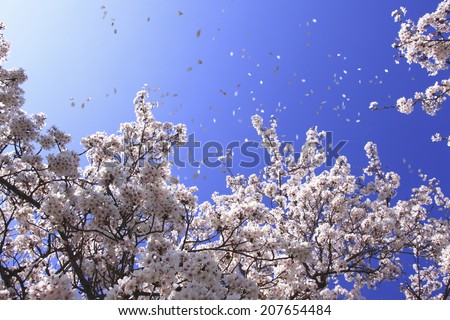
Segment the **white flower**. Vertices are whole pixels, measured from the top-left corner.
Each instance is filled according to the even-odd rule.
[[[374,101],[370,103],[369,109],[376,110],[378,106],[378,102]]]
[[[77,153],[73,151],[63,151],[55,156],[51,154],[47,156],[49,170],[50,170],[59,176],[64,176],[70,178],[74,178],[78,177],[79,157]]]
[[[442,135],[441,137],[440,133],[438,133],[434,134],[431,138],[432,142],[438,142],[442,141]]]
[[[407,99],[404,97],[398,99],[396,105],[398,109],[401,113],[408,114],[412,113],[414,109],[413,104],[414,106],[414,103],[412,99]]]

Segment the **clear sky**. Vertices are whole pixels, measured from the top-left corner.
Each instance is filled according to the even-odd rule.
[[[411,96],[443,77],[448,77],[448,71],[437,77],[430,77],[418,66],[408,66],[404,60],[397,66],[394,57],[396,51],[391,47],[400,26],[391,19],[391,11],[402,5],[408,8],[408,17],[415,20],[426,12],[434,11],[439,1],[385,0],[308,0],[258,1],[254,0],[188,1],[149,0],[117,1],[46,1],[0,0],[0,18],[7,26],[6,37],[13,42],[7,67],[24,67],[30,77],[24,87],[27,101],[24,108],[28,113],[43,112],[49,116],[47,121],[71,133],[74,139],[73,148],[80,151],[79,138],[96,131],[117,132],[120,123],[134,120],[133,97],[144,84],[161,90],[152,94],[152,98],[163,103],[155,112],[159,120],[185,123],[201,144],[216,140],[225,145],[232,141],[258,140],[249,120],[257,112],[267,120],[273,115],[278,118],[279,134],[299,148],[309,127],[318,126],[321,130],[332,131],[334,141],[349,140],[340,153],[348,157],[357,175],[366,164],[364,146],[367,141],[377,142],[384,167],[399,173],[403,179],[399,198],[409,196],[411,187],[420,184],[417,174],[419,169],[440,180],[444,191],[450,195],[449,172],[450,149],[443,143],[432,143],[430,138],[436,131],[448,136],[450,109],[445,107],[436,117],[427,116],[420,109],[408,116],[393,110],[373,112],[368,109],[370,102],[376,100],[382,105],[392,105],[401,96]],[[200,201],[207,200],[213,191],[226,192],[224,175],[220,168],[202,168],[197,178],[197,167],[173,171],[188,185],[198,185]],[[384,286],[382,295],[386,298],[400,298],[394,284]],[[257,173],[259,168],[245,169],[235,166],[232,172]]]

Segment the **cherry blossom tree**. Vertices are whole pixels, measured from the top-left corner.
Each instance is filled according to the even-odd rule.
[[[450,293],[449,261],[446,254],[450,244],[448,212],[450,200],[443,195],[437,181],[431,178],[427,184],[413,190],[410,199],[394,201],[401,179],[395,172],[383,172],[376,145],[370,142],[365,147],[370,164],[359,177],[352,175],[350,166],[345,157],[340,157],[331,169],[319,172],[326,159],[321,143],[326,134],[315,129],[308,130],[299,160],[294,159],[292,146],[280,153],[281,144],[276,134],[276,121],[266,129],[260,116],[253,116],[253,124],[271,157],[272,164],[264,168],[262,176],[252,174],[247,178],[241,175],[227,177],[227,182],[232,193],[228,195],[213,194],[213,203],[207,202],[200,205],[200,213],[193,226],[187,244],[190,251],[200,252],[212,250],[222,270],[233,272],[237,270],[259,286],[259,298],[276,299],[336,299],[341,298],[360,299],[362,287],[375,288],[384,281],[401,279],[403,292],[407,298],[416,299],[440,298],[447,299]],[[433,205],[447,213],[435,216],[432,209]],[[414,260],[410,266],[406,261]]]
[[[403,6],[398,10],[393,11],[392,15],[395,21],[401,23],[400,31],[393,47],[399,50],[399,59],[405,58],[408,64],[418,64],[427,70],[430,76],[435,76],[439,73],[447,70],[450,62],[450,23],[449,19],[450,9],[450,0],[445,0],[440,2],[435,12],[424,14],[416,23],[410,19],[402,20],[407,11]],[[431,116],[435,116],[439,110],[441,110],[445,101],[450,93],[450,79],[444,79],[439,82],[437,81],[423,92],[416,92],[413,98],[400,97],[393,108],[404,114],[409,114],[413,112],[415,106],[421,106],[425,113]],[[441,141],[447,141],[448,146],[450,146],[450,136],[444,137],[437,133],[432,136],[432,141],[436,142]],[[374,101],[371,105],[371,109],[378,109],[378,104]]]
[[[210,298],[257,298],[258,291],[255,284],[238,273],[222,273],[217,263],[208,254],[189,252],[181,247],[179,240],[192,222],[196,201],[193,188],[187,188],[170,175],[168,156],[172,146],[184,143],[186,126],[157,122],[151,113],[154,103],[146,102],[147,91],[139,92],[135,100],[136,122],[121,124],[119,134],[107,135],[101,131],[81,140],[84,151],[79,154],[67,147],[71,137],[54,126],[44,130],[45,118],[43,114],[29,115],[20,108],[24,104],[23,93],[19,86],[26,78],[23,70],[8,70],[0,68],[1,152],[0,161],[0,297],[10,299],[66,299],[75,298],[98,299],[127,299],[148,298],[153,299]],[[10,45],[1,37],[1,60],[5,60]],[[90,164],[82,170],[80,166],[80,154],[86,154]]]
[[[54,126],[46,128],[44,114],[27,114],[22,108],[24,101],[21,84],[27,79],[23,69],[9,70],[0,68],[0,299],[315,299],[362,298],[362,288],[375,288],[385,281],[395,280],[402,283],[400,288],[408,299],[448,299],[450,294],[450,242],[449,217],[450,201],[442,192],[436,179],[428,179],[405,200],[397,199],[400,178],[395,172],[383,172],[375,143],[366,143],[368,166],[358,175],[353,174],[346,158],[341,156],[328,171],[323,168],[326,157],[322,142],[326,135],[315,128],[309,130],[299,158],[294,157],[294,148],[288,144],[283,147],[276,133],[277,123],[273,119],[267,128],[259,116],[252,117],[252,123],[272,160],[260,174],[227,176],[228,194],[213,193],[212,200],[198,204],[195,187],[188,188],[171,175],[170,155],[174,147],[186,142],[186,126],[158,122],[151,113],[157,103],[149,102],[146,89],[138,92],[134,101],[136,121],[121,124],[118,133],[109,135],[100,131],[81,140],[81,152],[69,149],[70,136]],[[9,43],[0,34],[0,62],[4,62],[8,53]],[[90,163],[81,169],[80,156],[86,156]]]

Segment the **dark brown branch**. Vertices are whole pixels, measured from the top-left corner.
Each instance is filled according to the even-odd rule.
[[[0,185],[4,186],[6,189],[14,193],[21,199],[31,204],[38,209],[41,207],[40,203],[36,200],[22,191],[2,177],[0,177]]]

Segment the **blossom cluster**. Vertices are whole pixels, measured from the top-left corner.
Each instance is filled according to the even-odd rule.
[[[399,49],[402,56],[406,58],[409,63],[418,63],[422,67],[427,69],[430,74],[435,75],[440,71],[448,68],[447,63],[450,52],[447,44],[448,40],[448,34],[450,31],[450,25],[447,17],[450,12],[450,1],[443,0],[438,6],[435,12],[425,14],[415,23],[411,20],[401,21],[397,10],[393,12],[394,19],[399,22],[402,21],[397,41],[393,45],[393,47]],[[406,15],[406,9],[401,9],[403,15]]]
[[[450,62],[450,23],[449,19],[450,9],[450,0],[443,0],[439,4],[435,12],[424,14],[416,23],[410,19],[402,20],[406,14],[406,10],[403,6],[398,10],[393,11],[392,15],[395,21],[402,23],[396,41],[392,46],[399,50],[399,58],[405,58],[409,64],[416,63],[427,70],[432,77],[447,69]],[[422,109],[429,115],[434,116],[442,107],[450,92],[450,79],[444,79],[427,88],[424,92],[416,92],[413,98],[408,98],[403,97],[397,100],[395,107],[402,113],[407,114],[413,113],[414,105],[421,105]],[[370,107],[374,110],[374,104]],[[434,138],[433,141],[439,141]],[[450,140],[449,136],[446,140]]]
[[[0,63],[2,63],[6,60],[10,47],[10,42],[5,39],[3,33],[0,33]],[[0,31],[2,31],[6,29],[6,28],[3,22],[0,22]]]

